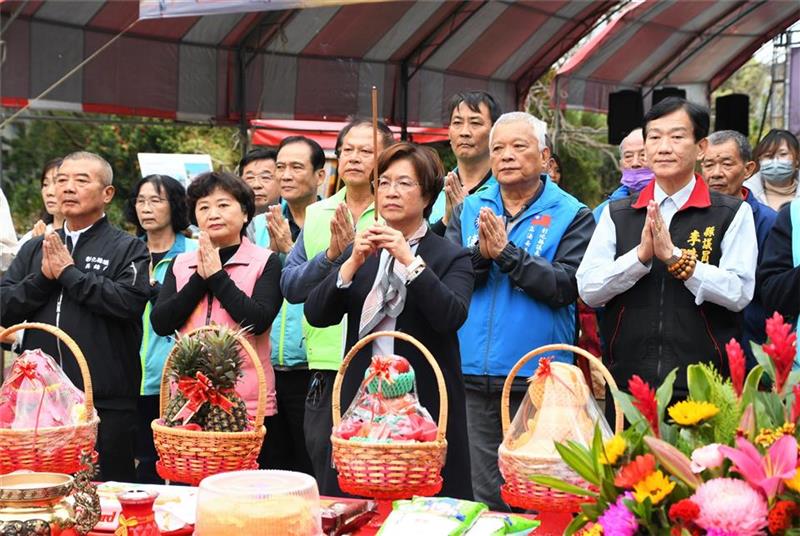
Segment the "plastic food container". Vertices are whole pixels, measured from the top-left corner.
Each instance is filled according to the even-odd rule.
[[[272,470],[249,470],[217,474],[203,479],[199,486],[195,536],[214,536],[226,534],[245,534],[253,536],[322,536],[319,494],[316,482],[311,476],[296,472]]]

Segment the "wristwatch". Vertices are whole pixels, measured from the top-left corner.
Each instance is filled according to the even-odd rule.
[[[406,285],[410,284],[426,267],[425,261],[418,254],[407,267]]]
[[[682,253],[681,249],[676,246],[673,246],[673,250],[672,255],[669,259],[667,259],[666,263],[668,266],[677,263],[680,259],[682,255]]]

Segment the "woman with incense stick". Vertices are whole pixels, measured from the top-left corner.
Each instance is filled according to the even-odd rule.
[[[448,393],[447,458],[443,473],[444,484],[440,495],[472,500],[464,388],[457,331],[466,318],[473,287],[474,278],[468,251],[429,231],[426,219],[443,184],[444,171],[438,156],[431,149],[401,142],[385,150],[379,157],[376,203],[385,224],[376,224],[358,233],[352,246],[348,247],[349,258],[312,291],[305,303],[305,315],[311,325],[321,327],[335,325],[348,315],[346,349],[350,348],[361,338],[374,331],[397,330],[416,337],[435,356],[443,374]],[[433,416],[439,412],[439,396],[434,373],[420,352],[408,343],[390,338],[379,338],[355,357],[348,368],[342,387],[342,407],[347,407],[353,399],[373,354],[400,355],[407,358],[415,371],[420,401]]]

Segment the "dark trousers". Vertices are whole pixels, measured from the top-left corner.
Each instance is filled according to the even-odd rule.
[[[137,411],[133,409],[128,410],[97,408],[98,415],[100,419],[96,449],[99,455],[99,471],[94,479],[98,481],[108,481],[133,482],[136,477],[134,458],[134,447],[136,439],[137,417]]]
[[[277,406],[278,414],[265,418],[267,433],[258,459],[260,469],[277,469],[304,472],[313,476],[312,463],[307,451],[304,430],[304,422],[305,406],[311,374],[308,369],[275,371]]]
[[[502,381],[493,382],[491,378],[486,377],[480,384],[474,381],[466,381],[467,418],[472,480],[475,500],[487,504],[492,511],[510,512],[510,508],[504,503],[500,495],[500,488],[504,482],[498,466],[498,449],[503,439],[500,408],[501,404]],[[515,381],[510,400],[510,417],[512,421],[525,394],[524,380],[520,383]],[[518,389],[518,383],[523,389]]]
[[[305,402],[304,426],[305,440],[307,449],[318,485],[320,494],[330,496],[346,496],[339,487],[336,472],[332,465],[332,452],[330,439],[332,428],[331,398],[336,371],[322,370],[311,371],[311,378]]]
[[[135,452],[136,462],[136,483],[164,484],[164,482],[156,472],[156,462],[158,458],[154,443],[151,425],[153,420],[159,418],[159,396],[155,395],[139,396],[137,407],[138,413]]]

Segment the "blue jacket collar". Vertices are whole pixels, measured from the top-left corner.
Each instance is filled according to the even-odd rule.
[[[537,192],[538,197],[525,211],[521,216],[525,216],[537,213],[543,210],[556,206],[561,197],[560,190],[556,184],[552,182],[547,174],[542,173],[540,177],[543,189]],[[486,201],[494,205],[495,213],[502,214],[504,206],[502,200],[499,182],[495,182],[476,194],[481,199]]]

